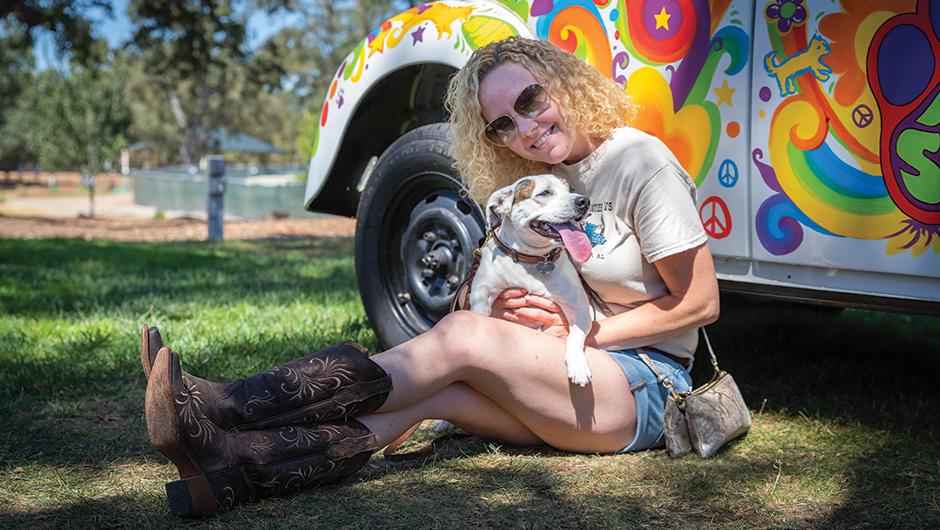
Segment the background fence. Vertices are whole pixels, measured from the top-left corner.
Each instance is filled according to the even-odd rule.
[[[262,219],[273,215],[306,218],[319,217],[323,215],[305,211],[302,207],[306,180],[299,180],[298,174],[304,174],[303,168],[265,168],[255,176],[253,170],[238,168],[227,168],[225,176],[224,213],[248,219]],[[158,170],[136,170],[132,171],[134,200],[138,204],[152,206],[160,209],[203,213],[207,210],[208,190],[208,179],[206,173],[191,174],[186,168],[162,168]]]

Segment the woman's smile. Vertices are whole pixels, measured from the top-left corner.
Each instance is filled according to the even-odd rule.
[[[540,149],[549,139],[550,135],[554,133],[555,127],[553,124],[548,130],[547,129],[531,147],[537,150]]]

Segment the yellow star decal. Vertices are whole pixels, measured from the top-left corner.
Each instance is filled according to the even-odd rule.
[[[383,31],[376,35],[376,36],[368,45],[369,50],[368,57],[371,57],[374,53],[379,52],[381,53],[384,52],[384,48],[386,33],[387,32]]]
[[[729,86],[726,79],[724,80],[722,86],[713,89],[717,97],[717,105],[721,105],[723,103],[727,103],[728,107],[733,107],[732,97],[735,91],[735,89]]]
[[[654,15],[656,23],[655,29],[663,28],[668,31],[669,29],[669,19],[672,15],[667,13],[665,7],[663,6],[659,14]]]

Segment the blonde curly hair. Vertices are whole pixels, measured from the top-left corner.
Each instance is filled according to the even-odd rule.
[[[512,62],[523,66],[546,88],[562,116],[575,130],[596,138],[607,138],[613,130],[629,122],[634,116],[634,106],[622,87],[603,76],[598,70],[569,53],[546,41],[516,37],[510,37],[504,40],[491,43],[475,51],[450,82],[445,101],[451,127],[452,153],[456,160],[456,166],[473,200],[483,205],[492,192],[515,181],[521,176],[549,172],[549,164],[524,159],[506,148],[494,145],[487,140],[484,133],[485,126],[478,97],[481,80],[497,66],[506,62]]]

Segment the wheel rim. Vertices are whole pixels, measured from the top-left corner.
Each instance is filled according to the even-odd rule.
[[[428,172],[414,176],[399,188],[388,209],[393,214],[383,229],[388,233],[381,240],[390,243],[385,250],[389,253],[384,281],[396,311],[395,317],[414,336],[428,329],[448,312],[457,288],[466,276],[472,263],[472,253],[484,236],[481,212],[476,205],[466,198],[465,190],[457,180],[443,173]]]

